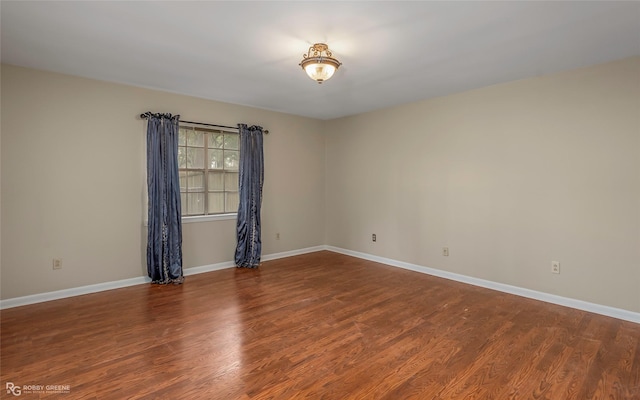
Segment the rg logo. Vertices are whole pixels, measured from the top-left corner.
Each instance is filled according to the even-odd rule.
[[[15,383],[10,382],[6,382],[5,389],[6,387],[7,394],[10,393],[14,395],[15,396],[20,396],[21,394],[21,387],[16,385],[13,384]]]

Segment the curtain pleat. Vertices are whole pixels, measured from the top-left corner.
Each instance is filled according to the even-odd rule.
[[[178,149],[179,115],[145,113],[148,119],[147,132],[147,172],[148,194],[148,225],[147,264],[148,274],[153,283],[165,284],[170,283],[182,283],[184,279],[182,267],[182,238],[180,186],[178,168]]]
[[[264,175],[263,144],[263,129],[259,126],[253,126],[249,127],[245,124],[239,124],[240,154],[239,179],[239,205],[237,219],[237,245],[235,253],[235,263],[237,267],[255,268],[259,266],[261,255],[261,216],[260,216]]]

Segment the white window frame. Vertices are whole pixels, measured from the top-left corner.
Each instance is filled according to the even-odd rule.
[[[204,206],[205,214],[197,215],[186,215],[182,216],[182,223],[194,223],[212,221],[229,220],[233,220],[237,219],[237,211],[233,212],[224,212],[207,214],[208,210],[208,197],[209,193],[208,182],[208,172],[212,170],[221,170],[210,168],[208,161],[208,133],[214,132],[217,133],[221,133],[224,135],[238,135],[238,131],[233,129],[223,128],[209,128],[201,127],[195,124],[185,124],[181,123],[179,128],[193,129],[204,133],[205,138],[204,145],[204,169],[196,168],[187,169],[179,167],[179,173],[187,171],[204,171],[204,194],[205,202]],[[233,192],[225,190],[222,193]],[[238,149],[238,162],[239,160],[239,147]],[[178,147],[186,148],[183,145]],[[181,191],[181,195],[185,193]],[[222,170],[225,170],[224,165]]]

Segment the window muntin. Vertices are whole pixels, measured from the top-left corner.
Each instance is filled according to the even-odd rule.
[[[239,138],[236,132],[208,129],[190,126],[180,126],[178,155],[180,182],[180,190],[183,216],[196,216],[237,213],[239,200],[238,189],[239,149]]]

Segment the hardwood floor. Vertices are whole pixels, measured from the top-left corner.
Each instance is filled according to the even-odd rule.
[[[187,277],[185,285],[142,285],[1,311],[1,396],[13,398],[5,389],[7,381],[22,388],[21,398],[112,399],[473,399],[640,399],[640,325],[437,278],[329,252],[321,252],[263,263],[259,270],[230,269]],[[68,393],[47,393],[46,385],[68,385]],[[44,385],[43,393],[28,393],[27,385]]]

